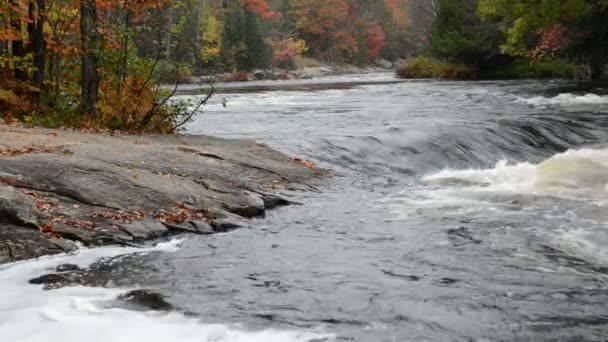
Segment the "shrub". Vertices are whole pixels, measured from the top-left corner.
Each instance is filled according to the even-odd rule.
[[[586,71],[584,67],[574,64],[564,60],[556,59],[537,60],[535,59],[522,59],[524,58],[513,61],[507,68],[496,73],[497,78],[524,79],[538,79],[557,78],[570,79],[580,77],[585,75]]]
[[[426,57],[417,57],[406,61],[405,65],[397,69],[397,73],[399,77],[404,78],[416,79],[423,78],[436,78],[459,79],[472,79],[476,78],[476,73],[474,69],[464,64],[451,63],[447,63]]]

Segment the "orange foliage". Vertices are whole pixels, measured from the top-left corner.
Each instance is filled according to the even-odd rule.
[[[155,92],[152,85],[145,82],[143,78],[134,76],[130,76],[126,80],[120,93],[116,91],[117,87],[115,79],[107,78],[111,81],[105,81],[100,84],[100,95],[98,107],[100,113],[99,124],[103,127],[119,130],[129,130],[134,131],[145,130],[140,126],[145,116],[153,110],[156,101]],[[150,129],[167,133],[171,132],[171,127],[167,127],[169,123],[160,121],[154,121],[150,123]]]
[[[347,57],[357,52],[356,35],[352,14],[356,13],[356,8],[350,4],[348,0],[295,0],[294,11],[297,17],[301,18],[299,23],[300,29],[305,35],[316,36],[317,39],[308,39],[310,46],[319,53],[325,54],[325,57],[332,59],[338,57]],[[336,52],[341,56],[333,56]]]
[[[394,23],[401,29],[403,29],[407,26],[408,18],[406,10],[407,4],[407,0],[384,0],[385,5],[391,14],[393,18]]]

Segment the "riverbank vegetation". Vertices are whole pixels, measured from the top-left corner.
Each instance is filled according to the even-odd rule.
[[[467,75],[442,72],[438,73],[426,72],[420,77],[469,78],[556,78],[596,79],[607,77],[606,68],[608,53],[608,0],[594,0],[538,1],[540,2],[501,0],[437,0],[438,9],[431,36],[425,51],[427,70],[435,70],[465,65],[471,70],[476,70]],[[421,61],[415,60],[409,62],[399,71],[400,75],[407,77],[415,74]]]

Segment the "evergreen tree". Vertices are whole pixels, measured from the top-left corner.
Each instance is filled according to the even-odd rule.
[[[476,66],[482,65],[495,56],[500,55],[500,45],[504,38],[501,32],[493,22],[482,22],[477,13],[477,0],[439,0],[439,9],[428,47],[429,53],[434,57],[452,62],[463,63]]]

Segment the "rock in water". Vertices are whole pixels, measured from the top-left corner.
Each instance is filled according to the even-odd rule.
[[[126,303],[146,310],[159,311],[169,311],[173,310],[173,306],[166,301],[162,295],[152,291],[148,290],[134,290],[118,297],[118,299]]]

